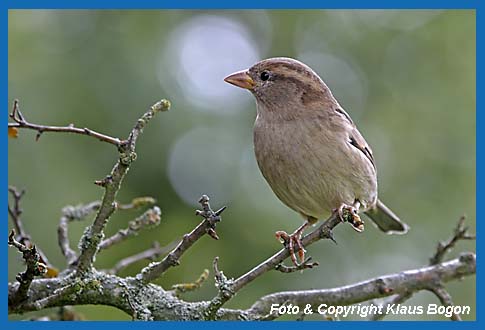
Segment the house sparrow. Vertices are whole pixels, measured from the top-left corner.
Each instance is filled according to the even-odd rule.
[[[377,181],[375,160],[370,148],[348,114],[342,108],[322,79],[309,66],[290,58],[270,58],[257,63],[247,70],[240,71],[230,75],[223,80],[229,83],[248,90],[255,96],[257,107],[257,115],[254,127],[254,148],[258,165],[264,177],[278,198],[286,205],[303,216],[307,221],[291,235],[281,231],[276,233],[277,237],[286,241],[294,264],[299,266],[294,252],[297,248],[301,262],[304,258],[304,249],[300,240],[305,228],[319,219],[328,217],[332,212],[337,212],[342,221],[348,220],[359,233],[364,229],[363,223],[358,214],[363,211],[385,233],[405,233],[409,228],[377,198]]]

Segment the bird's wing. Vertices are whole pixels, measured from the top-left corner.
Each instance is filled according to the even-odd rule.
[[[376,169],[376,167],[374,159],[371,148],[368,145],[363,137],[357,129],[358,128],[354,128],[350,135],[349,134],[350,144],[356,148],[365,155],[367,159],[371,162],[372,166]]]
[[[345,122],[345,125],[349,134],[349,143],[354,147],[364,154],[365,156],[370,162],[375,169],[376,169],[374,157],[371,149],[357,128],[348,114],[341,108],[337,108],[335,111],[340,119]]]

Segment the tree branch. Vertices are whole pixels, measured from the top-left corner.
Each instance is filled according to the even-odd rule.
[[[465,216],[461,216],[455,228],[452,236],[445,242],[439,242],[437,246],[435,254],[430,258],[430,265],[438,264],[442,261],[447,253],[452,250],[458,241],[463,240],[474,240],[476,239],[475,235],[468,234],[468,228],[464,224],[466,218]]]
[[[381,276],[377,278],[338,288],[317,290],[294,291],[282,292],[268,295],[258,300],[249,310],[250,313],[262,314],[266,313],[270,310],[271,304],[279,304],[288,303],[302,307],[309,303],[315,310],[320,304],[335,305],[349,305],[395,294],[411,291],[428,290],[431,282],[443,283],[458,279],[468,275],[475,274],[476,268],[475,254],[469,253],[462,255],[456,259],[436,265],[402,272],[396,274]]]
[[[142,260],[148,260],[152,261],[164,255],[174,248],[178,242],[175,241],[164,247],[160,247],[160,245],[158,242],[154,242],[151,248],[139,253],[125,258],[120,260],[113,268],[106,271],[109,274],[116,274],[125,268],[132,264]]]
[[[17,234],[13,237],[20,243],[26,247],[29,248],[33,246],[30,235],[25,231],[21,217],[20,217],[23,212],[20,206],[20,202],[22,198],[25,194],[25,190],[23,188],[20,192],[15,186],[9,186],[8,189],[13,198],[13,204],[12,208],[8,203],[8,211],[14,225],[15,230]],[[39,256],[39,261],[47,267],[47,271],[46,276],[52,277],[57,275],[58,269],[51,264],[45,254],[41,249],[36,247],[36,252]]]
[[[147,285],[143,282],[131,277],[122,278],[94,270],[84,277],[73,279],[69,274],[65,275],[73,281],[71,286],[65,278],[41,279],[34,280],[31,285],[31,293],[25,303],[20,306],[9,304],[9,313],[17,313],[37,310],[41,308],[56,307],[68,305],[99,304],[112,306],[124,311],[130,315],[136,315],[137,319],[154,320],[202,320],[207,318],[206,310],[210,302],[187,302],[178,298],[170,292],[164,290],[159,286],[151,284]],[[314,308],[323,303],[330,305],[348,305],[388,296],[398,293],[405,292],[410,288],[414,291],[423,290],[429,290],[430,282],[440,282],[444,283],[475,274],[476,270],[476,258],[474,253],[466,253],[455,259],[435,265],[382,276],[365,281],[341,287],[330,289],[280,292],[264,296],[257,300],[250,308],[245,310],[220,308],[217,312],[216,318],[224,320],[259,320],[268,316],[271,309],[271,304],[278,304],[289,303],[300,306],[311,304]],[[19,287],[19,283],[9,283],[9,302]]]
[[[24,301],[28,298],[28,294],[29,288],[35,276],[41,276],[47,272],[47,266],[39,261],[40,257],[34,245],[28,247],[23,244],[19,242],[15,239],[15,232],[16,231],[12,230],[8,238],[8,245],[14,246],[16,248],[22,253],[23,258],[26,262],[27,268],[25,272],[20,273],[16,276],[16,280],[20,283],[15,293],[11,296],[9,294],[9,304],[18,304]]]
[[[203,271],[198,278],[198,279],[193,282],[189,283],[184,283],[176,284],[172,286],[172,290],[173,290],[175,295],[178,297],[183,293],[193,291],[199,289],[203,284],[209,277],[209,271],[208,269],[204,269]]]
[[[30,240],[30,237],[26,233],[23,227],[23,225],[20,217],[22,213],[22,210],[20,206],[20,201],[26,192],[23,188],[20,192],[15,186],[8,186],[8,190],[12,196],[13,200],[13,206],[8,205],[8,212],[11,218],[18,236],[17,239],[23,244],[25,244],[25,240]]]
[[[14,100],[11,114],[9,116],[15,123],[8,123],[8,129],[14,128],[16,129],[20,128],[25,129],[29,129],[37,131],[36,139],[37,141],[44,132],[57,132],[78,134],[83,135],[95,137],[98,140],[112,144],[118,147],[123,143],[118,138],[114,138],[104,134],[99,133],[88,128],[79,128],[75,127],[71,124],[67,126],[49,126],[43,125],[33,124],[27,121],[20,111],[19,106],[19,100]]]
[[[222,220],[220,216],[225,209],[224,207],[214,212],[211,208],[209,202],[209,196],[203,195],[199,200],[203,210],[197,210],[196,215],[202,216],[204,220],[188,234],[185,234],[180,242],[162,261],[151,263],[140,272],[137,276],[137,278],[145,282],[153,281],[159,277],[171,267],[178,265],[181,257],[191,246],[203,236],[207,234],[214,239],[219,239],[215,230],[216,224]]]
[[[442,285],[437,285],[430,288],[430,291],[434,293],[438,298],[443,306],[447,307],[450,306],[454,306],[451,296]],[[461,321],[461,319],[460,315],[454,312],[453,312],[450,318],[451,320],[456,321]]]
[[[219,288],[219,292],[211,301],[206,311],[207,318],[212,319],[216,317],[216,311],[220,308],[240,290],[245,286],[260,276],[273,269],[279,270],[285,272],[291,272],[291,267],[281,265],[284,260],[290,256],[290,254],[287,248],[284,248],[260,264],[238,278],[234,280],[232,279],[228,280],[225,276],[218,279],[216,278],[216,283],[219,281],[219,284],[216,284]],[[321,239],[329,239],[335,242],[332,231],[341,221],[337,214],[335,212],[317,228],[302,238],[302,245],[306,247]],[[301,268],[311,268],[317,265],[303,263],[308,266]],[[217,267],[217,259],[214,262],[215,267]]]
[[[438,264],[443,261],[445,255],[454,248],[457,242],[461,240],[470,240],[475,239],[475,236],[468,233],[468,227],[464,227],[465,216],[461,216],[453,232],[453,234],[445,243],[441,242],[438,243],[435,253],[429,260],[429,265],[432,266]],[[382,303],[383,308],[386,309],[390,305],[403,303],[412,297],[414,293],[411,289],[407,291],[403,292]],[[439,295],[444,291],[446,295],[450,296],[443,287],[442,283],[437,283],[429,289],[442,301],[443,295]],[[370,317],[370,320],[381,320],[387,315],[383,314],[375,314]],[[452,320],[459,320],[461,317],[453,315]]]
[[[137,235],[140,230],[144,228],[149,228],[154,227],[160,224],[161,216],[161,211],[159,207],[155,206],[144,213],[140,216],[133,220],[128,223],[128,228],[124,229],[120,229],[117,233],[110,237],[102,241],[99,245],[100,251],[108,248],[130,237]]]
[[[59,245],[70,266],[55,278],[41,279],[33,278],[47,271],[38,250],[33,245],[24,243],[30,239],[23,229],[20,219],[21,210],[19,204],[22,193],[9,188],[14,198],[14,206],[9,208],[9,213],[24,242],[16,240],[14,230],[9,237],[9,244],[17,248],[22,253],[27,265],[27,270],[17,276],[17,282],[8,284],[9,313],[19,313],[69,305],[98,304],[112,306],[124,311],[137,320],[271,320],[280,316],[271,313],[271,304],[290,304],[302,307],[308,304],[315,309],[321,304],[334,305],[348,305],[394,295],[394,301],[406,301],[414,292],[425,290],[433,292],[445,306],[452,306],[452,299],[443,284],[476,273],[476,256],[472,253],[463,254],[458,258],[443,263],[444,256],[460,240],[473,238],[464,226],[464,218],[460,220],[452,238],[444,243],[440,243],[428,267],[381,276],[361,282],[337,288],[313,290],[279,292],[260,297],[249,309],[230,309],[221,307],[244,287],[270,270],[276,270],[286,273],[318,266],[308,258],[301,266],[293,267],[283,265],[283,261],[289,257],[288,249],[284,248],[236,279],[227,278],[220,268],[216,256],[213,265],[218,294],[210,301],[188,302],[180,299],[180,293],[198,288],[208,276],[207,270],[193,283],[177,284],[169,291],[149,282],[161,276],[171,267],[177,265],[184,253],[206,234],[219,240],[215,228],[225,207],[215,211],[211,209],[208,196],[203,195],[199,201],[203,209],[195,212],[204,219],[174,247],[161,248],[158,244],[147,250],[118,262],[112,270],[98,271],[92,266],[97,252],[137,233],[144,226],[159,223],[161,211],[155,206],[130,223],[127,228],[104,240],[104,229],[110,216],[117,210],[134,208],[154,203],[152,198],[139,198],[126,205],[117,203],[116,196],[125,175],[136,158],[135,147],[137,139],[147,123],[157,112],[168,110],[170,103],[164,99],[154,105],[139,119],[126,140],[120,140],[86,129],[80,129],[70,125],[66,127],[45,126],[28,123],[19,110],[17,100],[10,115],[14,122],[7,125],[15,134],[20,127],[38,131],[37,138],[45,131],[75,133],[94,137],[117,146],[120,155],[109,175],[95,183],[105,188],[102,201],[82,206],[64,208],[58,231]],[[67,229],[69,221],[78,220],[97,210],[92,226],[87,227],[79,242],[80,252],[79,258],[69,245]],[[331,231],[342,221],[335,213],[301,240],[304,247],[322,239],[329,239],[335,242]],[[161,261],[151,263],[135,277],[122,278],[114,275],[121,269],[140,260],[157,258],[171,250]],[[459,320],[461,316],[454,314],[451,319]]]
[[[75,263],[77,259],[77,254],[70,246],[68,235],[68,226],[69,222],[82,220],[92,213],[99,209],[101,202],[99,201],[95,201],[85,205],[72,206],[68,206],[64,207],[62,211],[62,215],[59,222],[58,231],[58,243],[62,253],[66,259],[69,266]]]
[[[135,147],[137,139],[146,125],[153,117],[157,112],[169,110],[170,102],[166,100],[162,100],[151,107],[137,122],[133,128],[127,140],[119,145],[120,158],[102,184],[105,190],[101,205],[91,226],[86,229],[79,243],[81,254],[78,259],[77,268],[78,272],[82,274],[90,270],[101,241],[104,235],[103,231],[109,218],[115,210],[115,199],[123,179],[131,164],[136,158]]]

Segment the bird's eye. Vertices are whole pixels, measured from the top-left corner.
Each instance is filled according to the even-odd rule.
[[[260,76],[261,80],[265,81],[269,79],[270,75],[267,71],[263,71]]]

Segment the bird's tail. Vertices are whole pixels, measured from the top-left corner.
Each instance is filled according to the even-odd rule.
[[[379,200],[377,200],[376,206],[364,213],[377,225],[377,227],[381,230],[389,234],[405,234],[409,230],[409,226],[403,222],[386,206]]]

